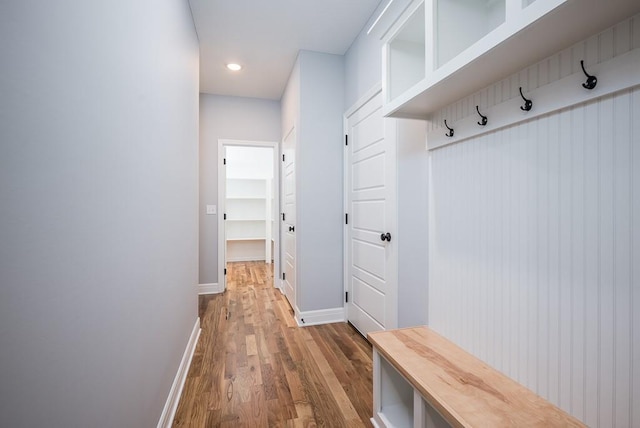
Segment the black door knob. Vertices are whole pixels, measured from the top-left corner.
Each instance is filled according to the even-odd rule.
[[[387,232],[385,235],[385,233],[381,234],[381,240],[384,241],[386,241],[385,240],[389,242],[391,241],[391,237],[390,233]]]
[[[289,226],[289,228],[288,228],[290,232],[292,232],[296,229],[295,228],[294,226]]]

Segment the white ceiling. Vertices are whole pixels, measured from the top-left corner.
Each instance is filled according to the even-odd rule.
[[[381,0],[189,0],[200,42],[200,91],[206,93],[272,99],[280,99],[299,50],[308,50],[336,54],[344,54],[376,8]],[[224,66],[231,62],[240,63],[244,69],[239,72],[231,72]]]

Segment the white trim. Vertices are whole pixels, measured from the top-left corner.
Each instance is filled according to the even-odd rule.
[[[350,289],[348,278],[349,274],[349,247],[348,243],[350,239],[349,226],[346,221],[343,224],[343,290],[342,290],[344,314],[345,320],[348,320],[348,316],[349,306],[346,300],[347,293]],[[345,145],[343,155],[343,211],[348,218],[351,213],[350,208],[348,188],[350,184],[350,171],[349,167],[350,157],[350,149],[348,145]],[[343,129],[347,139],[349,135],[348,120],[346,114],[343,117]]]
[[[194,352],[201,332],[200,325],[200,319],[197,318],[193,328],[191,334],[174,380],[157,426],[159,428],[168,428],[172,426],[175,415],[181,395],[187,376]]]
[[[416,12],[424,3],[427,8],[425,0],[406,0],[406,4],[403,6],[397,6],[395,11],[391,11],[397,15],[387,26],[387,27],[381,35],[380,40],[386,41],[386,45],[395,38],[400,32],[403,29],[407,26],[409,20],[413,17]],[[426,17],[423,17],[424,20]]]
[[[346,322],[344,307],[320,310],[300,312],[296,306],[295,314],[296,312],[296,320],[299,326],[303,327],[315,325],[342,322]]]
[[[265,147],[273,149],[273,167],[274,181],[280,177],[280,164],[278,161],[280,157],[280,142],[244,140],[218,139],[218,205],[219,209],[218,214],[218,281],[220,292],[224,292],[226,288],[226,279],[224,272],[226,261],[226,241],[224,215],[226,211],[225,200],[226,169],[223,163],[225,152],[225,146]],[[273,238],[274,247],[272,257],[274,261],[274,272],[280,272],[280,221],[275,222],[275,230]],[[274,206],[280,206],[280,191],[276,191],[274,195]],[[246,260],[229,260],[232,261],[248,261]],[[281,186],[277,186],[279,190]]]
[[[380,92],[382,91],[382,82],[378,82],[371,88],[350,107],[344,114],[345,121],[354,114],[361,108],[370,100],[374,97]]]
[[[226,278],[224,272],[226,265],[226,231],[224,217],[226,210],[226,199],[225,195],[226,187],[226,166],[224,162],[225,154],[225,148],[222,142],[224,140],[218,140],[218,157],[217,161],[218,165],[218,187],[217,191],[218,197],[218,231],[217,235],[218,241],[218,283],[223,291],[226,289]]]
[[[444,127],[436,128],[427,134],[426,149],[431,150],[462,141],[547,114],[640,85],[640,49],[635,49],[624,54],[607,61],[589,66],[588,72],[598,77],[598,85],[592,90],[585,89],[581,86],[585,79],[585,74],[580,71],[547,85],[541,87],[529,92],[523,87],[524,96],[533,101],[533,108],[528,112],[521,111],[519,107],[523,102],[520,96],[511,99],[487,109],[481,113],[488,117],[488,124],[482,127],[477,124],[479,115],[472,115],[448,125],[456,130],[453,138],[446,137]]]
[[[375,21],[370,27],[367,32],[367,36],[373,34],[381,40],[386,39],[388,34],[389,34],[400,20],[405,17],[405,13],[412,4],[412,0],[405,0],[401,2],[395,0],[391,0],[379,15]]]
[[[224,289],[218,284],[220,283],[209,283],[207,284],[199,284],[198,287],[198,294],[201,295],[214,294],[218,294],[224,292]]]
[[[380,418],[381,405],[380,400],[382,391],[381,390],[380,372],[381,368],[380,361],[380,356],[377,348],[373,347],[372,361],[373,371],[373,377],[372,381],[373,385],[373,416],[370,420],[373,426],[377,428],[386,426]]]
[[[369,28],[366,34],[369,35],[374,29],[377,25],[378,23],[383,17],[391,5],[394,1],[395,0],[389,0],[389,1],[377,18]]]

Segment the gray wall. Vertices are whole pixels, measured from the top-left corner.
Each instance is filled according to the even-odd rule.
[[[1,2],[0,8],[0,240],[0,425],[10,427],[151,427],[157,424],[197,316],[198,164],[198,44],[187,0],[37,1]]]
[[[345,97],[344,110],[351,108],[368,90],[381,81],[382,71],[382,48],[383,44],[377,31],[367,36],[367,31],[375,21],[390,0],[383,0],[345,54]]]
[[[279,142],[281,138],[281,120],[280,101],[200,94],[200,219],[200,284],[209,284],[218,283],[218,270],[217,215],[205,215],[206,204],[217,204],[218,178],[218,139],[228,139]]]
[[[342,197],[343,127],[342,120],[344,85],[344,57],[308,51],[300,51],[282,98],[282,130],[287,134],[295,125],[297,138],[296,149],[296,248],[297,280],[296,305],[301,312],[342,307],[343,278],[342,259],[343,216]]]
[[[343,306],[343,168],[344,136],[343,132],[344,74],[344,57],[307,51],[301,51],[298,58],[300,83],[298,140],[296,159],[296,181],[297,215],[296,219],[297,281],[297,302],[301,312],[334,308]]]

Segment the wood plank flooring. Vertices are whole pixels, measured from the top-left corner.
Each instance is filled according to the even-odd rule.
[[[228,263],[227,290],[224,294],[200,296],[200,315],[202,331],[193,359],[174,421],[174,426],[193,427],[353,427],[372,426],[369,420],[372,410],[372,350],[370,344],[359,335],[351,325],[341,323],[301,328],[296,326],[291,308],[283,295],[273,287],[271,266],[261,262]]]

